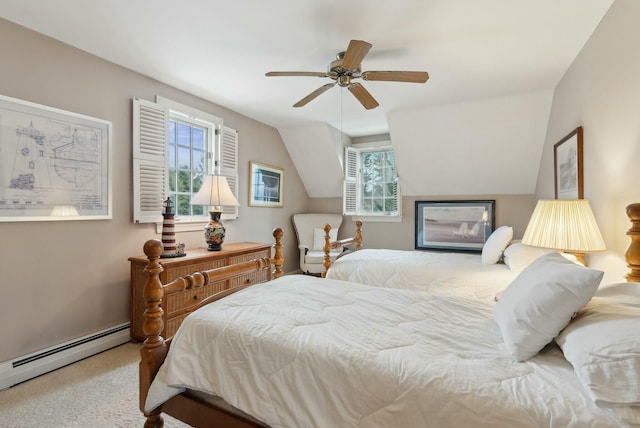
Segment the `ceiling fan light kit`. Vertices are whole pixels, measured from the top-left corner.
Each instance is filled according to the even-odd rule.
[[[352,80],[361,78],[366,81],[389,81],[415,83],[425,83],[429,77],[428,72],[418,71],[361,71],[361,62],[372,47],[370,43],[359,40],[351,40],[346,51],[338,53],[335,60],[329,64],[327,72],[280,72],[274,71],[266,73],[266,77],[294,76],[330,78],[335,82],[326,84],[312,92],[293,105],[293,107],[302,107],[337,84],[341,87],[346,87],[362,105],[366,109],[374,109],[380,105],[371,94],[359,83]]]

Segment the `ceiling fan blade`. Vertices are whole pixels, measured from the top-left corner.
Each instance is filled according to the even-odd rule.
[[[347,49],[342,59],[342,67],[348,69],[358,69],[363,59],[367,54],[372,46],[370,43],[364,41],[358,40],[351,40]]]
[[[273,71],[265,73],[265,76],[269,77],[282,76],[301,76],[322,77],[330,77],[326,72],[303,72],[283,71],[281,72]]]
[[[324,85],[321,87],[312,92],[302,99],[292,106],[295,107],[301,107],[305,105],[312,100],[334,86],[337,82],[333,82]]]
[[[420,83],[424,83],[428,80],[429,76],[427,72],[407,71],[367,71],[362,73],[361,77],[365,80],[372,81],[394,81],[399,82]]]
[[[347,86],[350,91],[367,110],[375,108],[380,105],[373,97],[360,83],[354,83]]]

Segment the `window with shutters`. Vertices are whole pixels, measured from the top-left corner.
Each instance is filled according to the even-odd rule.
[[[216,132],[209,126],[191,121],[187,118],[170,116],[168,138],[168,195],[172,200],[176,216],[199,216],[206,215],[205,207],[190,204],[191,198],[200,188],[203,181],[204,174],[213,169],[209,164],[211,149],[210,151],[211,132]]]
[[[395,217],[399,219],[401,215],[401,208],[397,173],[394,153],[392,147],[375,147],[359,148],[351,146],[346,148],[345,159],[345,177],[343,199],[343,214],[356,216],[361,219],[371,220],[375,221],[384,218]]]
[[[222,119],[157,96],[157,103],[134,98],[134,154],[134,222],[141,223],[156,222],[161,229],[163,204],[167,197],[172,199],[176,216],[176,231],[201,230],[203,222],[208,221],[207,207],[191,205],[191,198],[200,188],[204,175],[215,173],[225,176],[236,198],[238,183],[237,150],[238,136],[236,131],[223,125]],[[223,207],[223,220],[238,218],[238,207]]]

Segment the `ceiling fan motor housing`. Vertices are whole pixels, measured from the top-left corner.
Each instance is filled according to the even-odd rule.
[[[339,86],[344,87],[348,86],[351,82],[351,78],[357,78],[361,77],[361,68],[359,67],[355,69],[347,69],[342,66],[342,56],[345,54],[342,52],[337,55],[338,59],[331,62],[328,68],[327,74],[333,79],[338,81]]]

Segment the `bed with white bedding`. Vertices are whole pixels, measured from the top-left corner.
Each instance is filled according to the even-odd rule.
[[[376,249],[363,249],[345,255],[334,262],[327,272],[326,278],[348,281],[377,286],[428,291],[437,294],[459,294],[486,300],[492,299],[496,292],[504,289],[520,272],[512,270],[505,263],[483,264],[481,253],[463,253]]]
[[[480,252],[458,252],[380,249],[364,249],[347,254],[333,262],[325,276],[330,278],[383,287],[411,289],[446,295],[451,294],[478,298],[482,300],[493,299],[496,293],[505,288],[526,265],[543,253],[537,251],[533,254],[529,254],[530,248],[518,243],[512,246],[513,229],[506,225],[498,228],[488,237]],[[507,252],[506,247],[511,247]]]
[[[342,281],[295,275],[256,285],[201,308],[185,319],[171,346],[168,357],[153,383],[146,402],[147,411],[187,388],[215,395],[272,427],[461,427],[465,426],[484,427],[619,427],[625,424],[623,417],[640,419],[639,413],[597,406],[582,386],[569,363],[555,344],[551,344],[526,362],[516,362],[505,348],[499,328],[493,320],[493,303],[457,296],[436,295],[422,291],[375,287]]]
[[[383,287],[420,290],[443,295],[457,295],[488,300],[493,299],[497,293],[504,289],[518,276],[521,271],[539,257],[555,250],[534,247],[525,245],[518,241],[512,241],[513,229],[505,225],[496,229],[489,237],[480,252],[458,252],[380,249],[364,249],[344,255],[332,263],[325,276],[330,278]],[[569,260],[576,261],[575,256],[564,254]]]
[[[622,283],[598,288],[603,272],[576,264],[554,252],[534,256],[517,247],[508,261],[517,273],[497,303],[489,298],[494,289],[479,292],[479,283],[467,280],[450,287],[374,286],[339,280],[298,275],[282,276],[282,230],[275,229],[275,257],[191,274],[167,284],[160,283],[162,243],[154,239],[144,245],[149,262],[144,329],[147,339],[142,346],[140,370],[140,406],[146,418],[145,427],[162,427],[163,412],[198,427],[436,427],[463,426],[640,427],[640,283]],[[162,339],[160,318],[163,295],[175,289],[226,281],[250,271],[273,268],[275,281],[223,291],[187,317],[174,338]],[[635,257],[628,257],[630,266],[640,266]]]

